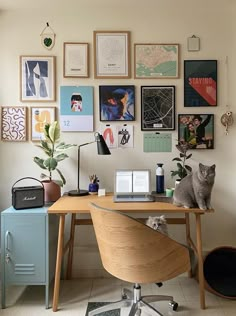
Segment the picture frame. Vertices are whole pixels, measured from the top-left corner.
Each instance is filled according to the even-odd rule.
[[[175,86],[169,85],[171,86],[141,86],[141,130],[146,131],[158,131],[175,130]]]
[[[55,101],[55,72],[56,60],[55,56],[20,56],[20,100],[23,102],[44,102]]]
[[[50,124],[54,121],[56,120],[56,107],[51,106],[47,107],[40,107],[42,106],[36,107],[36,106],[30,108],[30,140],[33,141],[41,141],[39,140],[45,139],[44,134],[44,130],[45,124],[49,123]]]
[[[94,91],[93,86],[60,86],[60,123],[61,131],[66,132],[90,132],[94,131]]]
[[[184,107],[196,107],[213,106],[217,106],[217,60],[184,60]]]
[[[23,142],[27,141],[28,134],[27,117],[27,107],[23,106],[2,106],[1,109],[1,140],[4,141],[8,141]]]
[[[179,78],[179,56],[180,44],[167,44],[135,43],[134,46],[134,78],[139,79],[160,79],[175,78]]]
[[[84,77],[85,78],[89,77],[89,64],[88,60],[89,56],[89,44],[87,43],[71,42],[64,42],[63,47],[63,77],[66,78]]]
[[[178,114],[178,140],[186,142],[190,144],[192,149],[214,149],[214,114],[198,114]]]
[[[99,88],[99,103],[100,121],[135,121],[135,85],[100,85]]]
[[[131,78],[130,55],[130,31],[93,31],[94,53],[94,78]]]

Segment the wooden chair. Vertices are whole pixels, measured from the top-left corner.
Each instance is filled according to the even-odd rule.
[[[173,278],[185,272],[190,270],[190,262],[188,249],[166,235],[154,230],[148,226],[129,216],[120,212],[100,207],[90,202],[90,210],[103,266],[112,275],[124,281],[130,282],[134,284],[133,297],[129,298],[125,295],[121,300],[104,306],[89,312],[89,316],[101,314],[99,313],[123,307],[131,306],[129,316],[140,315],[142,306],[146,306],[156,315],[163,315],[149,304],[153,302],[167,300],[174,311],[179,305],[174,301],[172,296],[155,295],[141,296],[141,283],[159,283]]]

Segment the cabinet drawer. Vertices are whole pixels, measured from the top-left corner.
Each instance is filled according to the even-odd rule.
[[[5,281],[9,284],[24,284],[45,283],[46,279],[46,226],[46,217],[43,215],[30,215],[4,216],[4,226],[8,229],[5,238],[5,256],[9,253],[9,261],[5,265]]]

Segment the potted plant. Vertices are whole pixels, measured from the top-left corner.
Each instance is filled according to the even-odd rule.
[[[39,145],[35,145],[43,150],[46,156],[46,158],[33,157],[33,161],[42,169],[48,173],[46,175],[43,171],[40,176],[43,180],[42,182],[44,186],[45,192],[45,202],[53,202],[57,200],[61,195],[61,188],[66,182],[66,181],[62,173],[58,168],[58,163],[69,157],[64,151],[76,145],[66,144],[64,142],[60,142],[60,127],[58,122],[55,121],[50,124],[45,124],[44,129],[44,133],[45,139],[41,140]],[[52,178],[53,171],[56,171],[58,174],[60,179],[56,180]]]
[[[176,146],[179,152],[179,157],[176,157],[171,160],[173,161],[177,161],[177,170],[171,170],[171,175],[172,177],[177,176],[176,183],[177,183],[183,179],[188,173],[192,171],[192,168],[188,165],[186,164],[186,160],[190,159],[192,156],[192,154],[188,154],[188,150],[192,148],[191,144],[185,141],[178,141],[178,143]]]

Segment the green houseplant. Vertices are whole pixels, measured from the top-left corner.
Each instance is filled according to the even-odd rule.
[[[171,170],[171,175],[172,177],[176,176],[178,177],[176,181],[179,181],[183,179],[188,173],[192,171],[192,168],[188,165],[186,164],[186,160],[190,159],[192,156],[192,154],[188,154],[188,150],[192,148],[191,144],[187,143],[189,142],[182,141],[178,141],[178,144],[176,144],[176,148],[178,149],[179,153],[179,157],[176,157],[171,160],[177,162],[177,169],[175,170]]]
[[[64,152],[68,149],[74,146],[70,144],[66,144],[60,141],[60,127],[58,122],[56,120],[50,124],[45,124],[44,129],[44,133],[45,139],[41,140],[39,145],[35,145],[43,151],[47,158],[41,158],[37,156],[33,157],[33,160],[43,171],[40,176],[44,185],[45,193],[45,201],[50,202],[56,200],[60,195],[60,189],[66,182],[65,178],[62,173],[58,168],[58,163],[68,158],[68,155]],[[56,171],[59,176],[59,180],[53,179],[53,172]],[[56,197],[52,197],[50,193],[47,193],[51,190],[53,194],[54,192]],[[47,174],[45,173],[47,170]]]

